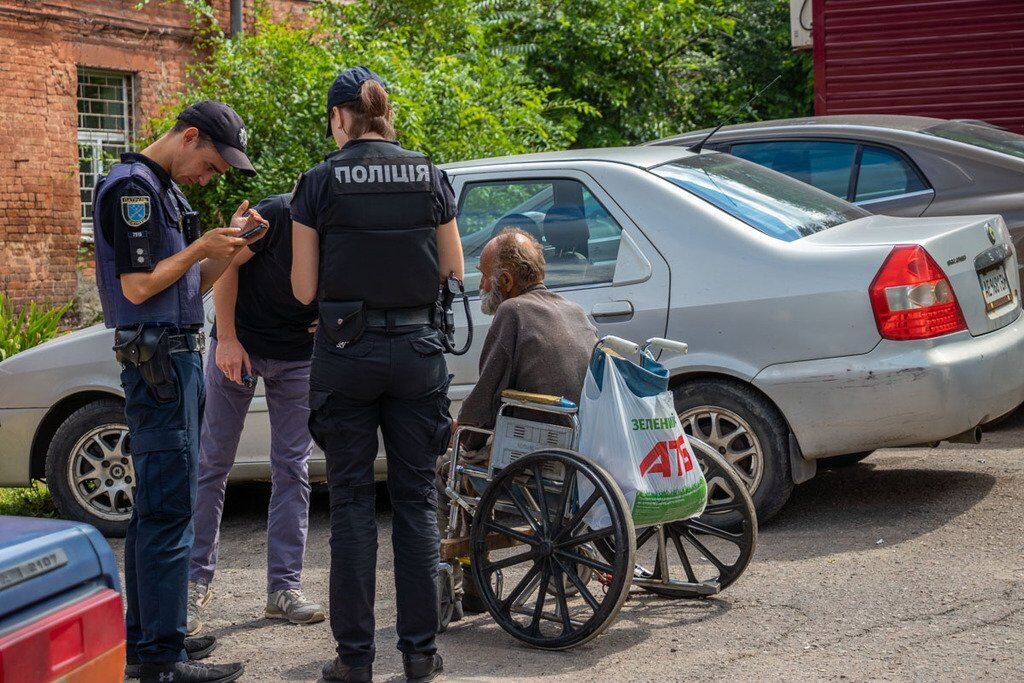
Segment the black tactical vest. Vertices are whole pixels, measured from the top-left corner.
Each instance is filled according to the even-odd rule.
[[[350,146],[325,161],[330,167],[326,208],[320,217],[320,259],[319,288],[321,301],[363,301],[368,309],[424,308],[437,300],[440,282],[434,201],[433,167],[425,155],[404,149],[392,143],[371,141]]]

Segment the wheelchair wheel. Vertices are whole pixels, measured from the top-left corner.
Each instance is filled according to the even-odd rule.
[[[646,591],[670,598],[700,598],[719,593],[738,579],[746,569],[755,551],[758,527],[754,505],[743,482],[731,467],[711,446],[690,436],[689,441],[703,471],[708,487],[708,502],[704,512],[698,518],[662,525],[650,526],[637,531],[637,561],[633,583]],[[607,557],[610,549],[604,539],[596,545],[602,556]]]
[[[474,518],[471,536],[471,566],[479,592],[495,622],[516,639],[540,649],[561,650],[585,643],[600,634],[613,621],[626,598],[633,577],[635,537],[632,521],[620,489],[603,469],[573,451],[551,449],[530,453],[500,471],[484,492]],[[605,539],[612,549],[605,558],[580,549]],[[591,574],[580,569],[591,569],[601,588],[580,578]],[[570,583],[574,591],[564,589]]]
[[[453,617],[455,606],[453,571],[452,566],[446,562],[441,562],[438,568],[438,626],[437,633],[442,633],[446,631]]]

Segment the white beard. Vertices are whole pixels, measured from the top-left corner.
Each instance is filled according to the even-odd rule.
[[[498,307],[505,300],[495,284],[493,282],[490,290],[481,290],[481,311],[486,315],[494,315]]]

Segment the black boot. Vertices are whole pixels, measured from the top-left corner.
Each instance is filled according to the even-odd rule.
[[[372,680],[372,665],[356,666],[350,666],[343,663],[338,656],[335,659],[324,665],[322,670],[323,680],[330,681],[340,681],[346,683],[370,683]]]
[[[210,655],[217,645],[215,636],[201,636],[192,638],[185,638],[184,643],[184,648],[189,659],[193,661],[203,659]],[[126,662],[125,675],[128,678],[139,678],[141,674],[141,664],[136,656],[129,655]]]
[[[189,661],[166,664],[142,663],[140,675],[142,683],[228,683],[237,679],[242,675],[244,670],[242,664],[236,663],[217,665],[211,665]]]
[[[418,683],[430,681],[443,671],[443,661],[441,656],[437,654],[429,655],[421,654],[409,655],[404,653],[403,658],[404,669],[407,681]]]

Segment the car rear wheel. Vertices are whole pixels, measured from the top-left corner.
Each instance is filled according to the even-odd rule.
[[[675,404],[684,431],[711,446],[732,466],[746,486],[754,502],[758,520],[766,521],[776,514],[788,500],[794,485],[789,464],[788,427],[776,408],[766,398],[737,382],[725,380],[701,379],[683,383],[673,389]]]
[[[57,430],[46,454],[46,481],[57,509],[66,518],[93,524],[104,536],[121,537],[125,535],[133,506],[135,475],[131,458],[128,432],[122,403],[113,399],[103,399],[83,406],[67,417]]]

